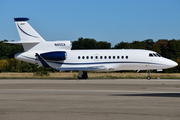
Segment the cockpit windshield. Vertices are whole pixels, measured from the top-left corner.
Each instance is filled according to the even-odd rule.
[[[149,57],[162,57],[160,54],[156,53],[149,53]]]
[[[156,57],[158,56],[154,53],[152,54]]]
[[[156,53],[158,55],[156,56],[162,57],[160,54]]]

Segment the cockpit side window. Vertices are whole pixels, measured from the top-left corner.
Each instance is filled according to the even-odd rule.
[[[158,56],[154,53],[152,54],[156,57]]]
[[[153,57],[153,54],[151,53],[149,53],[149,57]]]

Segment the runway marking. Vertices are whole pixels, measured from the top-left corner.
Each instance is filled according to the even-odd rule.
[[[115,79],[118,81],[150,81],[148,82],[155,81],[179,81],[180,83],[180,79],[153,79],[149,80],[145,79]]]
[[[26,89],[18,90],[10,89],[12,90],[1,90],[0,93],[30,93],[28,92],[33,93],[31,92],[36,93],[34,92],[41,93],[71,93],[69,92],[74,93],[171,93],[175,94],[173,93],[177,94],[177,93],[179,94],[180,92],[169,92],[153,91],[131,91],[115,90],[46,90],[32,89],[34,90],[30,89]]]

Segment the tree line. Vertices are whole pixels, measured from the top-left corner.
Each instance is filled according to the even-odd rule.
[[[168,58],[175,61],[179,64],[180,64],[180,40],[176,40],[174,39],[170,40],[164,39],[159,39],[159,40],[155,42],[151,39],[143,40],[143,41],[123,42],[123,41],[117,44],[113,47],[111,47],[111,43],[104,41],[97,41],[94,39],[86,38],[82,38],[82,37],[72,42],[72,50],[83,49],[142,49],[151,50],[156,52],[160,54],[164,57]],[[51,70],[43,68],[44,67],[37,68],[37,65],[35,65],[21,61],[14,59],[14,55],[17,53],[22,52],[24,51],[22,46],[21,45],[7,44],[3,42],[7,42],[9,40],[3,40],[5,41],[0,41],[0,72],[36,72],[40,70],[47,71],[53,71],[55,70]],[[179,73],[180,71],[180,65],[177,66],[177,67],[169,69],[163,70],[163,72],[172,73],[174,72]]]

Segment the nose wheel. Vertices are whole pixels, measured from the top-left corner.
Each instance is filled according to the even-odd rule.
[[[150,74],[150,70],[148,70],[148,73],[147,80],[150,80],[151,79]]]
[[[152,78],[149,76],[148,75],[147,80],[150,80]]]

